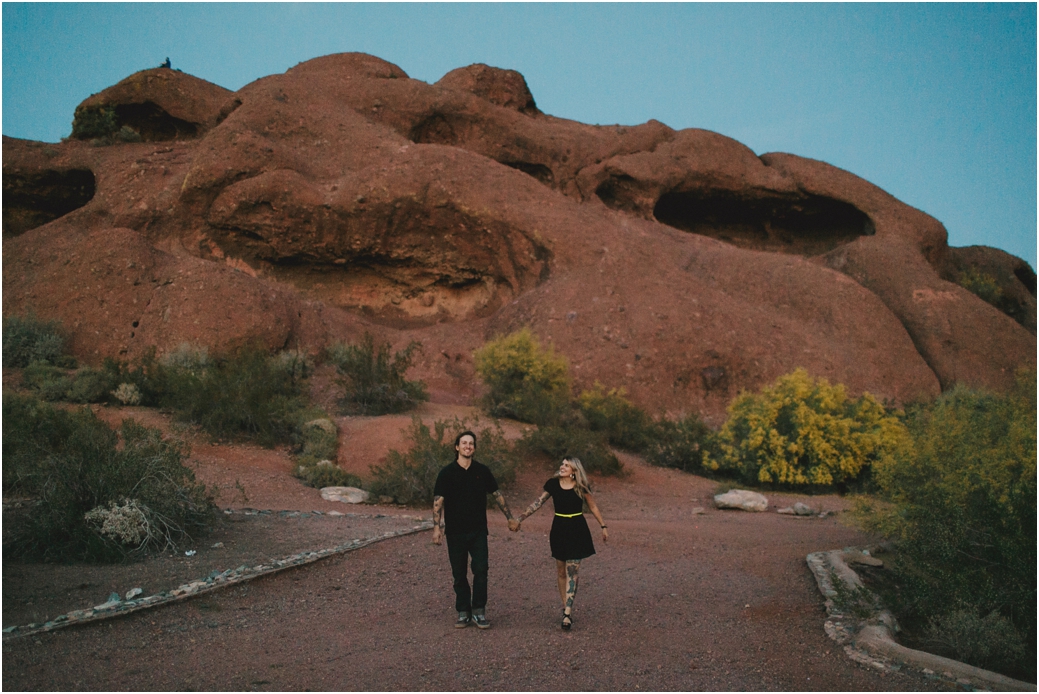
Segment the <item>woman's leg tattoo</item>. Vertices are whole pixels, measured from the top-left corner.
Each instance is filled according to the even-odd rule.
[[[573,604],[577,589],[578,583],[578,572],[580,560],[568,560],[566,564],[567,585],[566,586],[566,597],[564,611],[567,614],[572,613]]]

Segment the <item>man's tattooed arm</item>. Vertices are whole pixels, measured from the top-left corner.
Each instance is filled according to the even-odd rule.
[[[444,496],[435,496],[433,504],[433,543],[439,545],[441,542],[442,534],[444,529],[443,512]]]
[[[493,492],[493,497],[496,503],[508,520],[513,520],[513,516],[504,497],[500,491]]]
[[[532,515],[539,509],[550,496],[548,492],[545,492],[536,500],[519,516],[519,520],[521,521]]]

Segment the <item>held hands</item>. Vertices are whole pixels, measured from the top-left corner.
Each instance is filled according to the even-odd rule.
[[[508,520],[508,527],[510,531],[515,532],[519,531],[521,524],[521,520],[514,518]]]
[[[608,540],[608,531],[606,527],[602,527],[602,536],[603,542],[607,542]]]
[[[436,545],[442,545],[442,533],[441,529],[438,525],[434,525],[432,539],[432,543]]]

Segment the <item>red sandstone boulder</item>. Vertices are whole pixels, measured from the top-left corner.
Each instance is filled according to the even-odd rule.
[[[654,121],[635,127],[586,125],[539,114],[519,73],[476,65],[454,71],[433,85],[411,79],[393,64],[360,53],[314,59],[211,100],[193,116],[199,139],[93,147],[73,141],[55,145],[4,139],[4,314],[33,310],[71,326],[77,355],[89,360],[193,341],[219,351],[257,340],[271,348],[300,345],[316,352],[331,340],[357,337],[365,329],[400,346],[415,338],[425,345],[414,371],[440,400],[466,401],[478,393],[471,352],[494,335],[529,325],[570,359],[577,385],[625,386],[637,402],[654,411],[699,411],[718,423],[733,396],[798,368],[896,402],[929,397],[955,382],[1004,388],[1018,366],[1035,366],[1034,290],[1016,288],[1030,276],[1014,263],[949,250],[942,224],[846,171],[789,154],[756,155],[737,141],[702,130],[675,131]],[[1030,317],[1032,332],[949,280],[967,266],[998,267],[1002,285]],[[91,175],[93,191],[77,196],[72,170]]]
[[[76,109],[71,136],[81,139],[99,138],[127,127],[143,141],[160,141],[195,138],[214,124],[224,103],[230,95],[230,91],[211,83],[176,70],[165,68],[157,68],[138,72],[82,102]]]

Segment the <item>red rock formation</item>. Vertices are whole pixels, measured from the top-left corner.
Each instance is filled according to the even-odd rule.
[[[76,109],[73,124],[73,137],[88,139],[104,135],[105,126],[97,123],[108,115],[111,120],[107,124],[113,131],[125,127],[131,129],[143,141],[161,141],[196,138],[217,122],[223,105],[231,94],[228,90],[190,75],[166,68],[157,68],[136,73],[82,102]]]
[[[426,346],[415,369],[439,399],[466,399],[478,391],[470,356],[487,338],[528,324],[570,358],[578,386],[622,385],[649,410],[697,410],[717,420],[739,388],[755,388],[797,367],[896,402],[931,396],[956,381],[1003,388],[1017,366],[1035,365],[1035,306],[1014,293],[1031,317],[1032,332],[947,279],[980,261],[947,247],[942,224],[848,172],[792,155],[756,155],[738,142],[703,130],[675,131],[654,121],[635,127],[585,125],[540,114],[521,74],[478,65],[453,71],[433,85],[408,78],[398,67],[370,55],[346,54],[317,58],[218,98],[206,83],[176,77],[181,101],[204,105],[191,112],[199,139],[91,146],[73,141],[52,145],[4,139],[4,314],[32,309],[73,327],[76,353],[87,360],[195,340],[219,351],[258,339],[271,348],[299,344],[316,351],[329,340],[355,337],[367,328],[399,345],[416,338]],[[142,72],[92,99],[116,108],[139,97],[125,84],[148,84]],[[93,176],[91,196],[74,194],[79,182],[46,183],[74,171]],[[1004,282],[1028,281],[1016,265]]]

